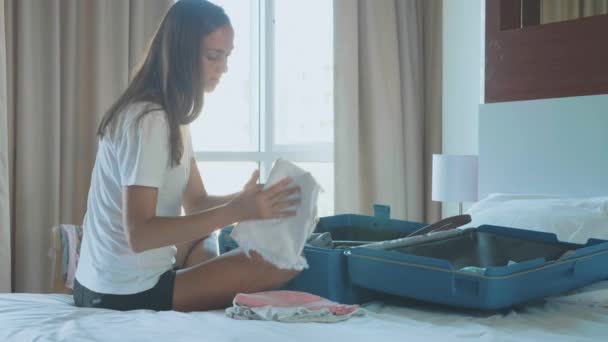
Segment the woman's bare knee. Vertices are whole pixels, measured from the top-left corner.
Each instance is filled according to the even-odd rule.
[[[192,247],[190,253],[188,253],[183,264],[182,268],[188,268],[194,266],[212,259],[218,256],[217,250],[212,247],[208,240],[210,238],[205,238],[207,239],[200,240]]]

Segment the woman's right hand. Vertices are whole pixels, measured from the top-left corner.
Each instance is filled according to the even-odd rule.
[[[291,217],[296,215],[296,210],[284,211],[287,209],[297,205],[301,202],[300,198],[295,198],[292,196],[302,190],[297,186],[289,186],[293,181],[289,178],[285,178],[267,189],[263,189],[264,185],[260,184],[248,184],[245,189],[236,195],[227,205],[233,209],[236,215],[237,221],[256,220],[271,219]]]

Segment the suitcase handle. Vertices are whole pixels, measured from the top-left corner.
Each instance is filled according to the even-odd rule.
[[[446,218],[429,225],[423,227],[409,234],[405,238],[421,235],[427,234],[432,232],[436,232],[449,230],[457,228],[471,222],[471,216],[466,214],[464,215],[459,215]],[[339,240],[334,240],[334,245],[339,245],[343,247],[355,247],[365,245],[375,244],[379,242],[375,241],[361,241]]]
[[[407,237],[422,235],[434,232],[444,231],[454,229],[462,226],[471,222],[471,216],[467,214],[463,215],[460,215],[449,217],[426,226],[415,231],[406,236]]]

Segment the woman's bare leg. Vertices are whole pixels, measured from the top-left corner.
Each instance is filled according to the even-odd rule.
[[[192,267],[178,271],[175,282],[173,298],[173,309],[179,311],[202,311],[225,308],[231,305],[232,300],[237,293],[251,293],[275,289],[285,284],[300,272],[292,270],[282,270],[267,262],[254,252],[250,253],[252,258],[247,257],[242,251],[237,249]]]
[[[211,236],[202,240],[196,242],[192,247],[186,257],[182,265],[182,268],[188,268],[199,264],[212,259],[218,256],[217,245],[217,236],[211,234]]]
[[[187,268],[211,259],[214,257],[218,256],[217,245],[217,234],[212,234],[211,236],[182,244],[176,245],[177,249],[175,257],[175,265],[179,268]]]
[[[177,249],[177,251],[175,257],[175,266],[179,268],[183,268],[185,265],[189,255],[191,252],[195,247],[195,245],[200,244],[203,239],[199,239],[199,240],[192,241],[176,245]]]

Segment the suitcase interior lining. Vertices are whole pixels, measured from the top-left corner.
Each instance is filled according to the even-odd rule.
[[[338,227],[332,228],[330,232],[333,240],[365,241],[374,242],[393,240],[405,237],[408,233],[399,232],[377,228],[350,226],[345,226],[343,227]],[[317,231],[318,233],[325,231]]]
[[[474,230],[470,230],[450,238],[390,249],[393,251],[420,256],[447,260],[456,268],[470,267],[470,266],[483,268],[505,266],[510,262],[522,262],[539,258],[543,258],[548,261],[557,259],[573,248],[567,243],[550,243],[533,241],[517,238],[503,236],[487,232],[478,232]]]

